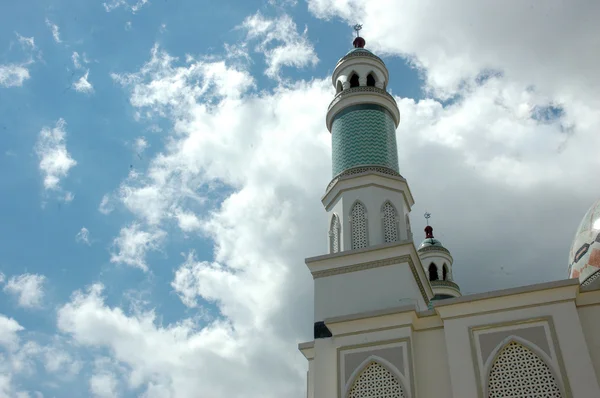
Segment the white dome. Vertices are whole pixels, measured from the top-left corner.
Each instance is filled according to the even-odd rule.
[[[600,200],[597,200],[590,208],[581,222],[574,238],[569,255],[569,263],[568,274],[570,278],[579,278],[581,284],[586,284],[600,277]]]

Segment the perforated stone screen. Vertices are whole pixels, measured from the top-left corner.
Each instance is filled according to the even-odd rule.
[[[362,203],[358,202],[353,206],[351,213],[352,225],[352,249],[357,249],[367,247],[368,243],[367,238],[367,225],[366,208]]]
[[[348,393],[347,398],[403,398],[406,396],[402,387],[399,381],[390,371],[380,364],[376,362],[371,362],[361,373],[354,383]]]
[[[340,226],[339,217],[334,214],[331,221],[330,235],[331,239],[331,253],[336,253],[340,251]]]
[[[529,349],[518,343],[512,342],[501,351],[491,369],[488,383],[488,398],[535,398],[539,397],[554,398],[561,398],[562,396],[556,380],[549,367],[542,359]]]
[[[395,208],[390,202],[386,202],[383,207],[383,217],[384,239],[385,243],[399,241],[398,237],[397,218],[397,213]]]

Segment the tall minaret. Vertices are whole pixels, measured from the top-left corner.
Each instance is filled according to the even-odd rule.
[[[379,313],[409,307],[425,311],[434,294],[413,242],[409,219],[409,214],[414,201],[406,180],[399,173],[396,131],[400,121],[400,113],[395,100],[386,90],[390,74],[381,59],[365,48],[365,40],[357,35],[353,43],[354,48],[339,60],[333,72],[332,81],[336,94],[327,110],[326,125],[332,136],[332,180],[327,186],[322,201],[326,211],[327,254],[304,260],[314,277],[314,345],[300,347],[309,360],[309,397],[337,397],[340,393],[340,370],[336,357],[336,327],[353,317],[375,317]]]

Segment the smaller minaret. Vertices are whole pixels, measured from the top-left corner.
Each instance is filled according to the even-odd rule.
[[[430,282],[434,295],[433,300],[437,300],[462,296],[459,287],[453,280],[452,268],[453,262],[453,258],[448,249],[445,248],[440,241],[435,238],[433,234],[433,228],[429,224],[430,213],[425,213],[424,217],[427,219],[427,225],[424,230],[426,235],[425,238],[418,248],[418,253],[422,264]]]

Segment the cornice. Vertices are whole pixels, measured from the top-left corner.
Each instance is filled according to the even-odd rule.
[[[426,304],[429,304],[429,299],[424,286],[413,261],[411,255],[404,255],[380,260],[366,262],[324,270],[312,272],[313,279],[315,279],[359,271],[392,265],[406,263],[409,265],[414,279],[417,284],[422,297]]]
[[[331,132],[332,125],[334,117],[341,111],[347,107],[355,105],[366,104],[375,104],[387,109],[390,113],[397,128],[400,122],[400,112],[394,97],[385,90],[372,86],[360,86],[343,90],[337,94],[329,105],[326,116],[326,124],[329,131]]]

